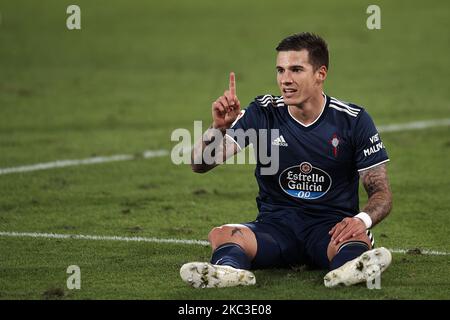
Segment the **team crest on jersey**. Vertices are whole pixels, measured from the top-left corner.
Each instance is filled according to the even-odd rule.
[[[311,164],[307,162],[304,162],[300,164],[300,171],[305,174],[309,174],[312,170],[312,168]]]
[[[317,199],[325,195],[329,190],[331,188],[332,180],[328,173],[321,169],[313,166],[308,162],[303,162],[299,165],[293,166],[286,169],[279,175],[279,183],[284,192],[296,198],[306,199],[310,200]]]
[[[337,157],[338,153],[338,149],[340,142],[340,140],[337,134],[333,134],[332,139],[331,137],[330,144],[331,144],[334,157]]]

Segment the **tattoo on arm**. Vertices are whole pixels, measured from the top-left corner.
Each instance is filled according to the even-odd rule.
[[[202,137],[194,146],[191,153],[191,166],[194,172],[207,172],[216,166],[225,162],[230,157],[237,153],[237,148],[234,142],[231,141],[224,136],[225,132],[218,133],[219,131],[210,127],[202,136]],[[204,155],[211,158],[212,160],[205,161]]]
[[[374,225],[378,223],[388,215],[392,208],[392,196],[389,185],[386,166],[384,163],[373,168],[360,172],[360,176],[364,187],[368,195],[368,199],[367,203],[363,209],[364,212],[368,213],[372,220]]]
[[[237,233],[241,233],[239,234],[243,236],[243,234],[240,228],[235,227],[231,232],[231,236],[233,236]]]

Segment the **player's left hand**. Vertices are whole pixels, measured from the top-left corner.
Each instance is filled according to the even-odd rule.
[[[341,222],[337,223],[329,232],[331,236],[331,240],[335,245],[342,242],[357,236],[361,234],[366,232],[366,227],[363,221],[357,218],[344,218]]]

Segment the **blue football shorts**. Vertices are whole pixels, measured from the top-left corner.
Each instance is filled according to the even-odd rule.
[[[292,267],[302,265],[306,265],[312,268],[321,269],[329,269],[329,261],[327,255],[327,250],[331,237],[328,233],[334,225],[341,221],[345,217],[332,215],[320,216],[309,216],[295,210],[284,210],[274,213],[260,213],[255,221],[242,224],[248,227],[254,232],[257,242],[257,252],[255,257],[252,262],[251,268],[256,269]],[[369,230],[368,234],[373,244],[373,237]]]

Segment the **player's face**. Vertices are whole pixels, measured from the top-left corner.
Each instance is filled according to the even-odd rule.
[[[312,96],[319,94],[320,96],[322,93],[322,86],[326,70],[324,66],[315,71],[313,66],[309,63],[309,55],[307,50],[302,50],[300,51],[279,51],[277,58],[277,82],[284,100],[287,105],[300,105],[306,101]]]

